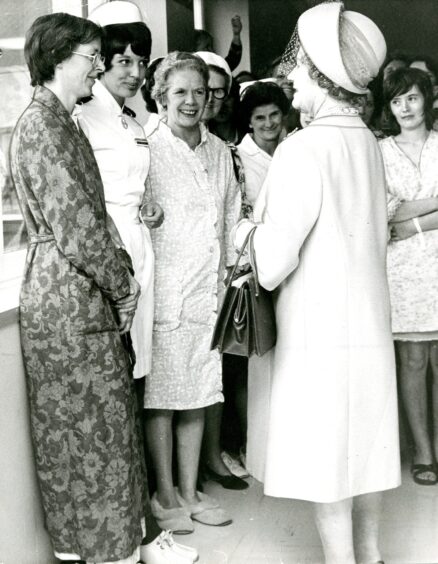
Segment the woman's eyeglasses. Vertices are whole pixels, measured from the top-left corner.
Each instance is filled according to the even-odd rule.
[[[209,94],[211,93],[215,99],[219,100],[223,100],[226,97],[227,93],[225,89],[223,88],[208,88],[208,92]]]
[[[75,54],[84,57],[88,58],[92,63],[92,67],[96,67],[101,63],[103,64],[106,58],[99,53],[98,53],[94,55],[91,55],[84,53],[73,51],[72,50],[72,54]]]

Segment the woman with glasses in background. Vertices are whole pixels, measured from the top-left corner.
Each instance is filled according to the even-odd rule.
[[[76,101],[91,95],[93,85],[104,68],[100,54],[102,30],[93,23],[62,12],[37,18],[26,35],[25,55],[35,89],[32,102],[22,115],[13,134],[11,148],[11,167],[29,237],[29,246],[20,302],[20,323],[23,354],[27,375],[32,435],[46,524],[57,559],[66,562],[79,562],[136,564],[142,535],[141,521],[144,514],[144,480],[141,442],[136,423],[135,392],[121,335],[129,332],[140,289],[129,271],[129,257],[115,242],[105,207],[103,188],[97,164],[89,143],[77,124]]]
[[[246,489],[249,485],[242,479],[249,476],[247,472],[238,459],[239,450],[246,443],[246,393],[247,359],[225,353],[222,357],[224,396],[224,404],[218,403],[206,409],[201,470],[201,479],[217,481],[225,488],[239,490]],[[202,120],[212,133],[218,134],[211,125],[220,112],[231,90],[232,84],[232,75],[227,61],[218,55],[208,51],[200,51],[196,53],[208,66],[209,73],[207,102],[202,116]],[[241,190],[242,210],[247,209],[243,171],[243,167],[235,145],[230,142],[226,142],[231,154],[235,176]],[[226,415],[223,425],[222,421],[224,408]],[[230,450],[235,451],[236,457],[230,454]]]

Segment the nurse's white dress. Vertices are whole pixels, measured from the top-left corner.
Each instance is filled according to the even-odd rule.
[[[116,225],[127,251],[131,257],[135,273],[135,278],[142,288],[131,330],[131,335],[136,358],[134,377],[139,378],[149,374],[151,366],[152,324],[153,316],[153,294],[154,258],[149,229],[141,222],[139,213],[145,191],[145,183],[150,163],[150,155],[143,127],[133,118],[133,113],[120,107],[106,88],[98,80],[93,87],[93,99],[83,105],[79,118],[79,123],[91,143],[103,181],[107,210]]]

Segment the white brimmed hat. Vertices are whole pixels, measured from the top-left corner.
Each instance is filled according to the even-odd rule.
[[[124,24],[141,22],[145,24],[145,20],[141,11],[136,4],[128,1],[116,0],[101,5],[91,12],[88,19],[101,26],[102,27],[115,24]]]
[[[368,83],[376,76],[386,57],[386,43],[382,33],[375,23],[369,18],[357,12],[343,10],[343,4],[338,2],[320,4],[304,12],[300,17],[297,25],[300,44],[317,69],[336,84],[353,93],[362,94],[366,92]]]
[[[243,94],[247,88],[257,83],[270,82],[277,84],[278,84],[278,80],[276,78],[272,77],[268,77],[268,78],[261,79],[249,81],[245,81],[245,82],[239,84],[239,92],[241,98]]]
[[[232,79],[232,74],[229,66],[225,59],[215,53],[208,51],[199,51],[194,53],[196,55],[200,57],[206,64],[218,67],[225,71],[226,74]]]

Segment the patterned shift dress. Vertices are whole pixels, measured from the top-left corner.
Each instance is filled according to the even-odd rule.
[[[200,408],[223,401],[220,354],[210,350],[210,341],[224,289],[225,266],[234,263],[235,253],[230,243],[229,234],[239,215],[240,193],[234,173],[230,152],[222,141],[202,127],[202,140],[195,150],[191,150],[185,142],[174,136],[166,124],[162,123],[150,136],[151,163],[149,178],[152,196],[164,209],[165,219],[161,227],[153,231],[152,235],[155,257],[155,302],[151,375],[146,378],[145,408],[181,410]]]
[[[388,278],[391,299],[392,329],[396,339],[415,340],[430,340],[438,338],[438,229],[421,233],[400,241],[390,241],[388,246],[387,263]],[[388,194],[388,213],[390,220],[402,202],[423,199],[438,196],[438,132],[431,131],[423,147],[419,165],[414,164],[391,137],[379,142],[384,161]]]

